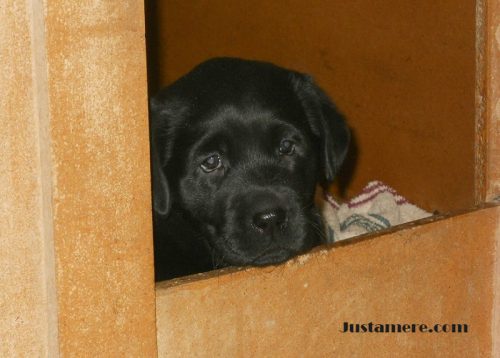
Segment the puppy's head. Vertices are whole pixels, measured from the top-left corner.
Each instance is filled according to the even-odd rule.
[[[172,207],[183,211],[205,234],[209,245],[226,265],[267,265],[281,262],[322,242],[321,225],[313,201],[316,183],[327,184],[332,181],[345,156],[349,139],[349,133],[344,121],[328,98],[308,76],[281,68],[268,63],[226,58],[220,58],[205,62],[154,97],[151,103],[154,210],[157,216],[167,216]]]

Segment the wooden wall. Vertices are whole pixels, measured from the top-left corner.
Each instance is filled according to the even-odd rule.
[[[323,248],[280,266],[245,270],[233,273],[216,272],[173,282],[160,283],[157,287],[158,348],[160,357],[213,356],[230,357],[390,357],[399,356],[422,357],[450,356],[477,357],[498,357],[500,300],[500,285],[494,277],[500,274],[499,249],[500,206],[483,209],[420,225],[408,225],[402,230],[339,243],[330,248]],[[411,333],[342,333],[345,322],[355,323],[406,324],[468,324],[468,333],[415,332]]]
[[[312,74],[334,99],[347,117],[355,135],[355,146],[340,178],[342,186],[347,184],[347,195],[356,194],[370,180],[382,180],[428,210],[444,211],[471,206],[474,202],[475,88],[475,7],[476,1],[431,1],[393,0],[380,2],[360,1],[292,0],[262,1],[200,0],[192,1],[169,0],[149,2],[149,25],[150,87],[152,91],[171,82],[205,59],[215,56],[234,56],[266,60]]]
[[[156,355],[156,338],[152,243],[146,67],[143,2],[133,0],[117,3],[102,1],[79,3],[72,1],[32,0],[24,2],[0,0],[0,114],[2,128],[0,135],[0,356],[52,357],[63,356],[109,357],[118,356],[150,357]]]

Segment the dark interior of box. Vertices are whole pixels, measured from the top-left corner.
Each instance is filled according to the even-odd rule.
[[[365,0],[347,1],[315,0],[308,1],[288,0],[242,2],[229,0],[165,0],[147,2],[149,83],[151,93],[176,79],[207,58],[218,56],[231,56],[264,60],[311,74],[334,100],[347,119],[354,134],[350,155],[333,190],[348,197],[357,194],[370,180],[380,180],[391,186],[411,201],[429,211],[447,211],[469,207],[474,204],[475,43],[475,1],[393,0],[376,2]]]

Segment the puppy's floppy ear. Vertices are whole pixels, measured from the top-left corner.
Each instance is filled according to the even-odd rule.
[[[161,99],[161,93],[150,100],[150,145],[152,185],[153,193],[153,208],[156,213],[163,216],[168,215],[171,207],[171,197],[168,182],[162,166],[166,159],[165,156],[169,155],[166,150],[165,135],[168,122],[168,102]]]
[[[172,204],[172,195],[168,181],[173,179],[167,177],[166,169],[174,156],[174,143],[179,127],[185,126],[186,117],[190,114],[191,107],[190,103],[181,99],[183,96],[176,93],[177,90],[174,84],[163,89],[150,100],[149,111],[150,109],[150,125],[151,137],[150,135],[153,194],[153,208],[156,213],[163,216],[168,215]]]
[[[332,182],[346,156],[351,134],[343,117],[337,110],[335,106],[323,90],[318,87],[310,76],[294,72],[291,75],[291,81],[294,89],[302,105],[312,131],[318,138],[320,142],[320,163],[323,168],[323,176],[321,179],[321,184],[325,185]]]
[[[162,169],[155,146],[152,140],[151,149],[152,180],[153,194],[153,207],[155,212],[160,215],[164,216],[168,215],[171,206],[170,193],[168,183],[165,175]]]

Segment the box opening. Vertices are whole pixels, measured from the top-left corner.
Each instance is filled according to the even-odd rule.
[[[349,154],[332,192],[345,200],[359,193],[369,181],[379,180],[389,185],[411,201],[428,211],[448,212],[474,206],[474,177],[476,52],[475,1],[455,2],[412,1],[375,3],[367,1],[349,2],[319,0],[312,3],[281,1],[257,1],[246,3],[223,0],[214,2],[186,2],[169,0],[160,2],[146,1],[147,9],[149,85],[151,94],[183,75],[199,63],[211,57],[226,56],[263,60],[311,74],[327,92],[345,116],[353,132],[353,140]]]

